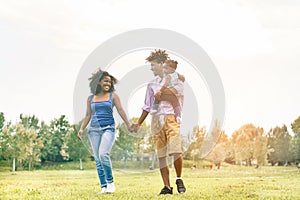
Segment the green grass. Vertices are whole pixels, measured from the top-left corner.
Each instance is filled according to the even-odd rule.
[[[264,167],[257,169],[250,167],[227,166],[219,170],[211,170],[204,168],[194,170],[187,168],[183,168],[183,177],[188,191],[182,195],[177,194],[162,196],[157,196],[163,185],[158,169],[152,171],[146,170],[126,170],[114,169],[115,183],[117,190],[115,194],[97,195],[99,188],[99,183],[95,169],[90,170],[36,170],[31,172],[25,171],[21,171],[13,175],[8,171],[0,172],[0,199],[121,199],[198,199],[282,199],[300,199],[300,170],[295,167]],[[171,170],[171,182],[176,192],[175,181],[175,172]]]

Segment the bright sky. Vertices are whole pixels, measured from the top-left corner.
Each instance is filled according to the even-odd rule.
[[[84,61],[94,49],[110,38],[123,32],[141,28],[159,28],[173,30],[186,36],[198,43],[207,53],[214,63],[219,72],[225,89],[226,101],[226,119],[223,127],[228,135],[246,123],[252,123],[267,130],[273,127],[286,124],[290,130],[290,124],[300,116],[300,95],[299,91],[300,79],[300,38],[300,0],[288,0],[284,1],[276,0],[239,0],[183,1],[171,1],[108,0],[72,1],[48,0],[40,1],[36,0],[14,1],[0,0],[0,27],[1,33],[0,44],[0,85],[2,94],[0,100],[0,112],[4,112],[6,119],[16,122],[20,113],[30,115],[35,114],[39,119],[47,122],[64,114],[72,123],[73,119],[73,92],[76,79]],[[140,110],[131,111],[130,115],[140,116]],[[185,69],[184,73],[188,79],[192,72]],[[143,99],[143,91],[139,91],[136,95]],[[208,118],[199,123],[208,126]],[[141,57],[141,65],[145,64],[144,61],[146,54]]]

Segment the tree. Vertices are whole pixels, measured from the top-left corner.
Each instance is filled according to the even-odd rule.
[[[260,128],[257,136],[256,136],[254,144],[254,148],[253,157],[256,159],[257,163],[257,167],[260,166],[267,164],[267,157],[268,153],[267,142],[267,138],[264,133],[264,131],[261,127],[261,130]]]
[[[281,128],[277,126],[269,131],[267,137],[268,135],[268,147],[270,151],[268,159],[272,164],[273,166],[276,162],[279,165],[287,164],[288,160],[289,160],[290,150],[291,136],[288,132],[287,128],[284,124]]]
[[[43,145],[42,139],[37,136],[36,130],[32,127],[24,127],[24,125],[20,123],[18,124],[17,124],[15,129],[16,133],[14,136],[14,145],[19,152],[18,151],[18,156],[17,158],[19,162],[23,164],[24,167],[28,165],[29,172],[35,164],[36,163],[41,162],[40,157],[41,156],[40,151]]]
[[[70,162],[71,161],[80,161],[80,169],[82,169],[82,161],[86,160],[91,156],[90,153],[79,139],[77,136],[78,131],[80,128],[81,123],[79,123],[71,126],[69,132],[67,133],[66,140],[66,146],[68,147],[66,151],[66,153],[68,153]],[[86,130],[83,134],[88,134]]]
[[[298,164],[300,161],[300,117],[298,117],[291,125],[291,127],[294,133],[294,142],[293,140],[294,144],[294,152],[295,160]]]
[[[245,161],[247,165],[252,165],[251,160],[252,162],[255,146],[255,140],[262,130],[263,129],[255,127],[253,124],[246,124],[233,133],[231,143],[232,141],[232,146],[233,148],[235,161],[241,165],[243,161]]]
[[[216,144],[213,149],[208,155],[206,158],[206,159],[211,161],[215,163],[216,164],[223,162],[225,160],[229,153],[229,148],[230,144],[229,143],[228,136],[226,135],[224,131],[221,131],[218,141],[217,140]]]
[[[47,135],[46,136],[44,144],[47,151],[44,159],[49,160],[47,161],[59,162],[63,161],[67,159],[67,155],[64,154],[65,140],[67,133],[69,132],[70,126],[69,122],[65,119],[65,115],[62,115],[60,118],[52,120],[49,127],[49,131]]]
[[[190,144],[187,148],[183,155],[184,159],[193,159],[194,163],[199,158],[200,150],[201,145],[203,144],[204,138],[206,134],[206,129],[203,125],[203,127],[199,127],[199,125],[197,125],[193,127],[193,132],[187,136],[187,143]]]
[[[0,135],[2,132],[2,130],[4,126],[5,120],[4,113],[2,112],[0,112]]]

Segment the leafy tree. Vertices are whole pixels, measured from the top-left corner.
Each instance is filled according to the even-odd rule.
[[[40,159],[41,153],[40,155],[40,150],[43,145],[42,139],[37,136],[36,130],[32,127],[24,127],[24,125],[20,123],[16,125],[16,130],[15,128],[16,133],[14,136],[14,145],[19,151],[18,157],[18,161],[22,163],[24,167],[28,164],[28,168],[30,171],[33,166],[34,168],[35,163],[39,163],[41,161]]]
[[[229,148],[228,148],[230,145],[228,138],[224,131],[221,131],[218,141],[217,141],[215,146],[211,152],[210,152],[206,158],[208,160],[210,160],[216,164],[223,162],[225,160],[229,153]]]
[[[279,127],[278,126],[268,132],[268,147],[270,151],[268,159],[272,164],[273,165],[277,162],[280,166],[288,162],[290,153],[290,148],[291,136],[288,132],[287,128],[284,124],[281,128]]]
[[[268,153],[267,142],[267,138],[264,134],[264,131],[261,127],[261,130],[260,128],[257,136],[256,136],[254,144],[254,148],[253,157],[256,159],[257,163],[257,167],[263,165],[267,164],[267,157]]]
[[[0,112],[0,135],[4,126],[5,120],[4,113],[2,112]]]
[[[67,155],[64,155],[65,139],[68,132],[69,132],[70,126],[69,122],[65,119],[65,115],[62,115],[60,118],[52,120],[49,127],[49,131],[45,138],[46,142],[44,142],[45,148],[47,150],[46,155],[44,159],[50,161],[56,162],[60,162],[65,160]]]
[[[67,147],[68,147],[66,152],[68,153],[70,162],[71,161],[78,161],[82,160],[82,161],[86,160],[90,157],[90,153],[83,144],[82,141],[79,140],[77,136],[78,131],[80,128],[81,123],[78,124],[72,125],[68,133],[67,132],[66,143]],[[83,134],[88,134],[86,130]]]
[[[184,159],[193,159],[195,162],[198,158],[200,153],[200,148],[204,140],[204,138],[206,134],[206,129],[203,125],[203,127],[200,127],[197,125],[193,127],[193,132],[190,134],[188,134],[187,140],[190,145],[189,145],[187,149],[184,153],[183,155]]]
[[[232,146],[233,148],[235,161],[241,165],[243,161],[245,161],[247,165],[251,165],[251,160],[252,162],[255,146],[255,141],[261,130],[260,128],[256,128],[253,124],[246,124],[233,133],[231,143],[232,141]]]
[[[38,123],[39,121],[37,117],[34,116],[36,115],[30,116],[26,116],[25,114],[25,116],[22,114],[20,114],[20,123],[23,124],[24,127],[31,128],[35,128],[33,129],[38,130],[39,128],[39,127]]]
[[[298,163],[300,163],[300,117],[298,117],[291,125],[291,127],[294,133],[294,138],[293,143],[294,143],[293,147],[294,151],[295,161]]]

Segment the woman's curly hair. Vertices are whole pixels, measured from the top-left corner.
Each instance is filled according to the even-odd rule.
[[[166,50],[165,50],[158,49],[158,50],[153,51],[155,52],[151,52],[150,56],[145,59],[149,62],[155,61],[159,63],[164,62],[169,58],[167,52],[166,54]]]
[[[94,73],[92,75],[88,80],[90,80],[90,82],[89,84],[91,93],[95,95],[99,93],[100,92],[102,88],[101,87],[98,83],[106,76],[109,76],[111,79],[111,86],[109,92],[111,92],[115,91],[115,89],[114,85],[118,82],[116,78],[111,75],[106,71],[102,71],[101,68]]]

